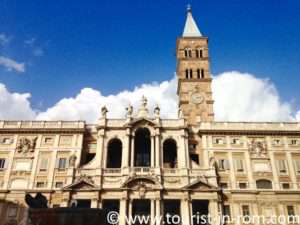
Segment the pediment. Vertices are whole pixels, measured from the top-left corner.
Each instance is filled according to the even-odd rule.
[[[158,189],[162,189],[162,187],[160,183],[155,178],[144,176],[134,176],[136,177],[131,177],[126,180],[122,185],[122,188],[129,189],[133,190],[138,189],[142,186],[148,190],[152,189],[150,190]]]
[[[87,179],[83,178],[84,179],[80,179],[69,185],[63,188],[65,190],[91,190],[97,188],[95,184],[91,181]]]
[[[209,183],[209,182],[202,178],[199,178],[189,184],[183,187],[183,189],[194,190],[208,190],[217,189],[217,187]]]
[[[141,125],[157,126],[157,123],[153,121],[150,119],[142,117],[143,118],[138,118],[134,119],[124,125],[126,126],[133,127],[139,125],[143,124]]]

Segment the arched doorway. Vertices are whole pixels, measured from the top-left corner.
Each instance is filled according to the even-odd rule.
[[[108,145],[107,152],[107,160],[106,167],[109,168],[121,168],[122,160],[122,143],[119,139],[115,138],[111,140],[110,140]]]
[[[150,166],[151,154],[151,144],[150,131],[146,128],[140,128],[135,132],[134,147],[134,166],[137,167],[148,167]]]

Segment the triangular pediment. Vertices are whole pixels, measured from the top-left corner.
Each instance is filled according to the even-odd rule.
[[[142,117],[143,118],[138,118],[134,119],[129,122],[125,124],[125,126],[129,126],[131,127],[139,125],[143,124],[141,125],[157,126],[157,123],[150,119]]]
[[[189,184],[183,187],[183,189],[194,190],[206,190],[217,189],[217,187],[209,183],[209,182],[202,178],[199,178]]]
[[[80,179],[71,184],[63,188],[65,190],[88,190],[95,189],[96,187],[91,181],[84,179]]]

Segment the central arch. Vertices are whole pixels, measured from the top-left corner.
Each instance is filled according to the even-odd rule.
[[[150,131],[146,128],[138,128],[135,133],[134,142],[134,166],[137,167],[148,167],[150,166],[151,152],[151,142]]]

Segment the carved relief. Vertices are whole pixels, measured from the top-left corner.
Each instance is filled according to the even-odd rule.
[[[266,142],[264,140],[260,139],[252,139],[248,141],[248,146],[250,153],[252,157],[264,158],[267,157],[267,151]]]
[[[24,138],[19,139],[16,149],[18,153],[23,153],[34,152],[36,145],[37,137],[30,137],[32,138],[26,137],[22,137]]]

